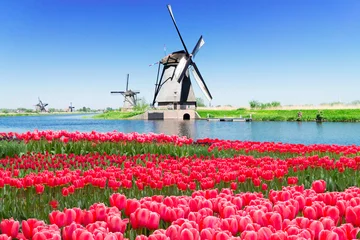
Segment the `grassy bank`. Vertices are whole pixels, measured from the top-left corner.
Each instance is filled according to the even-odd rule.
[[[74,114],[79,114],[94,113],[92,112],[58,112],[53,112],[49,113],[43,112],[34,112],[32,113],[0,113],[0,117],[8,117],[25,116],[42,116],[57,115]]]
[[[121,119],[127,119],[140,114],[144,113],[144,111],[132,111],[126,112],[114,111],[110,111],[105,113],[104,113],[93,116],[93,118],[98,119],[108,119],[112,120]]]
[[[251,113],[253,121],[297,121],[298,112],[301,111],[302,113],[301,121],[314,121],[319,110],[258,110],[248,109],[226,110],[207,110],[203,109],[197,111],[202,118],[207,118],[209,113],[209,116],[214,118],[227,117],[240,117],[249,118]],[[360,109],[325,109],[321,110],[322,114],[326,121],[333,122],[360,122]]]

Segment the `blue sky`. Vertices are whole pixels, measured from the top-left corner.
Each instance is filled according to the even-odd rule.
[[[157,68],[147,66],[164,56],[164,43],[168,53],[183,49],[166,7],[167,2],[171,4],[178,26],[189,49],[193,48],[202,33],[205,41],[195,60],[213,96],[212,105],[229,104],[236,106],[247,106],[250,100],[266,101],[279,101],[283,104],[315,104],[338,101],[348,102],[359,99],[360,77],[360,0],[281,0],[173,1],[57,0],[1,0],[0,5],[0,108],[33,107],[39,97],[51,107],[66,108],[71,101],[76,108],[84,106],[94,108],[117,107],[122,106],[122,97],[111,95],[110,90],[124,90],[126,74],[130,72],[130,89],[141,90],[141,94],[148,102],[152,101]],[[195,86],[196,95],[205,99],[197,86]]]

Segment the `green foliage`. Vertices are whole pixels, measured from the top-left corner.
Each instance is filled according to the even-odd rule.
[[[356,100],[354,101],[353,101],[349,104],[354,105],[360,105],[360,100]]]
[[[255,108],[259,108],[261,104],[261,103],[255,100],[253,100],[249,102],[250,108],[254,109]]]
[[[137,103],[135,107],[134,105],[133,111],[136,112],[145,112],[149,107],[149,105],[144,98],[141,98],[137,100]]]
[[[240,115],[245,118],[249,118],[251,113],[253,121],[296,121],[297,119],[299,110],[276,110],[256,109],[252,109],[248,110],[240,108],[236,110],[197,110],[198,114],[203,118],[205,118],[209,115],[215,118],[219,117],[239,117]],[[322,110],[322,116],[326,121],[333,122],[360,122],[360,109],[330,109],[328,110]],[[319,110],[301,110],[302,114],[301,121],[315,121]]]
[[[281,103],[277,101],[275,101],[267,103],[262,103],[258,101],[254,100],[253,100],[249,102],[250,108],[253,109],[263,109],[279,107],[281,106]]]
[[[88,107],[84,107],[86,106],[83,107],[78,109],[79,112],[91,112],[91,109]]]
[[[196,101],[197,107],[205,107],[206,106],[203,99],[198,97],[197,99],[196,97]]]
[[[1,138],[0,141],[0,158],[5,158],[6,156],[13,157],[17,155],[19,155],[23,153],[26,153],[26,144],[25,146],[24,142],[10,141],[11,142],[5,141],[1,141]]]
[[[130,111],[126,112],[116,111],[111,111],[107,112],[93,116],[93,118],[98,119],[113,119],[111,120],[120,119],[125,119],[130,118],[137,115],[144,113],[144,111]]]

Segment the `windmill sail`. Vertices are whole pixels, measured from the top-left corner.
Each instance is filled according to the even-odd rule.
[[[209,101],[213,100],[212,99],[212,97],[201,75],[195,63],[194,62],[191,68],[190,68],[193,75],[197,83],[204,94],[208,100]]]
[[[193,55],[194,59],[197,53],[200,49],[205,43],[205,41],[204,41],[202,36],[201,36],[197,43],[192,52],[192,57]]]

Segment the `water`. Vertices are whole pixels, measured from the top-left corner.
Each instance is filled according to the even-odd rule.
[[[184,136],[190,137],[195,139],[202,138],[214,138],[236,140],[267,141],[312,144],[316,143],[350,145],[360,145],[360,123],[323,123],[319,124],[314,122],[219,122],[197,121],[172,121],[174,120],[160,121],[126,120],[103,120],[91,119],[91,115],[82,115],[68,114],[66,115],[30,116],[8,117],[0,117],[0,132],[19,132],[32,131],[36,129],[41,130],[60,130],[89,132],[93,130],[101,132],[107,132],[116,130],[120,132],[133,132],[146,133],[150,132]]]

